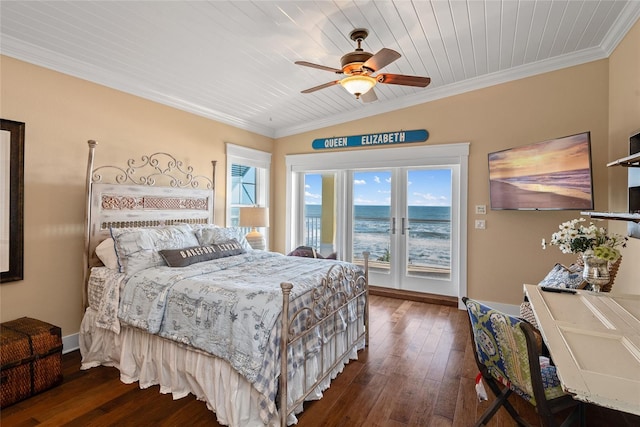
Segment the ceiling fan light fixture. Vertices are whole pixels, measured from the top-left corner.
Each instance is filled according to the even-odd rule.
[[[376,83],[376,79],[372,77],[365,75],[355,75],[346,77],[340,80],[340,84],[350,93],[356,96],[357,99],[359,96],[369,91]]]
[[[362,42],[368,35],[368,30],[359,28],[350,33],[350,38],[358,44],[356,50],[343,55],[340,60],[341,68],[335,68],[303,61],[295,61],[296,64],[344,75],[344,79],[336,80],[300,91],[307,94],[339,84],[358,99],[362,98],[363,102],[370,102],[378,100],[373,88],[377,83],[418,87],[426,87],[432,79],[425,77],[385,73],[373,77],[372,74],[377,73],[383,68],[400,58],[401,54],[391,49],[383,48],[373,55],[362,50]]]

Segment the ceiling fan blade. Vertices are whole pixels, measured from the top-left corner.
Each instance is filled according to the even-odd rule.
[[[393,62],[401,57],[399,53],[391,49],[383,48],[363,63],[362,67],[372,70],[374,72],[379,70]]]
[[[361,95],[360,94],[360,99],[365,103],[373,102],[378,100],[378,98],[373,87],[370,90]]]
[[[400,85],[421,87],[425,87],[429,85],[432,80],[428,77],[413,76],[394,74],[380,74],[375,77],[379,83]]]
[[[337,74],[341,74],[344,72],[340,69],[312,63],[305,61],[296,61],[295,64],[309,67],[323,70],[333,72]]]
[[[308,94],[306,93],[311,93],[334,85],[339,83],[341,81],[338,80],[330,82],[317,86],[301,91],[301,93]]]

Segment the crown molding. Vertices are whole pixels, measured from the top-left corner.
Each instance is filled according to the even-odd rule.
[[[305,123],[298,126],[289,127],[276,130],[275,139],[315,130],[394,111],[452,96],[504,83],[598,60],[608,58],[606,52],[600,46],[530,64],[523,65],[504,71],[500,71],[459,82],[437,87],[432,89],[427,87],[423,92],[410,95],[397,99],[375,105],[365,103],[364,108],[346,113],[325,118],[321,120]]]
[[[640,1],[631,1],[626,4],[609,32],[605,36],[601,45],[608,58],[612,54],[615,49],[635,23],[640,19]]]
[[[241,129],[271,138],[280,138],[316,130],[395,111],[440,99],[496,85],[601,59],[608,58],[633,25],[640,19],[640,0],[626,3],[623,10],[599,47],[589,49],[536,62],[442,86],[428,88],[417,93],[393,100],[368,104],[362,104],[360,108],[339,114],[289,127],[275,128],[247,120],[172,96],[165,94],[139,83],[72,58],[49,51],[10,36],[3,36],[0,50],[1,54],[130,94]]]
[[[184,111],[188,112],[232,126],[272,138],[275,134],[275,129],[241,119],[232,115],[204,107],[176,97],[161,93],[153,89],[106,71],[98,67],[93,66],[66,56],[58,54],[23,41],[10,36],[3,35],[0,53],[7,56],[78,78],[98,84]]]

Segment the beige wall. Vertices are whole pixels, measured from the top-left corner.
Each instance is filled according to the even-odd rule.
[[[278,140],[274,152],[275,188],[283,188],[285,184],[284,154],[311,152],[311,141],[316,138],[408,129],[428,129],[430,136],[426,144],[443,144],[470,141],[469,173],[468,258],[468,296],[480,299],[509,304],[519,304],[522,299],[522,283],[538,283],[556,262],[571,263],[576,257],[562,254],[554,247],[542,251],[541,238],[549,238],[560,223],[580,215],[575,211],[547,212],[506,211],[488,211],[488,215],[476,216],[472,207],[480,204],[489,205],[487,153],[494,151],[585,131],[591,131],[596,201],[596,210],[607,210],[607,192],[608,126],[608,61],[603,60],[508,83],[423,104],[403,110]],[[274,198],[278,210],[275,225],[278,230],[285,226],[283,208],[285,201],[285,193],[277,193]],[[476,230],[473,225],[476,218],[486,219],[487,230]],[[284,246],[284,235],[279,233],[275,237],[275,248],[281,250]]]
[[[267,151],[272,151],[273,140],[82,80],[9,58],[1,55],[0,96],[0,114],[2,118],[25,122],[25,241],[24,280],[0,285],[0,320],[4,321],[23,316],[35,317],[61,326],[64,336],[78,332],[82,313],[82,260],[86,165],[88,150],[86,140],[94,139],[99,142],[96,152],[96,164],[120,164],[130,158],[161,151],[186,155],[186,161],[198,170],[211,171],[211,160],[217,160],[216,224],[224,225],[225,163],[225,141]]]
[[[640,131],[640,20],[628,33],[609,58],[609,148],[608,159],[613,160],[627,156],[629,152],[629,136]],[[630,239],[627,246],[624,250],[619,276],[616,280],[613,292],[628,293],[640,293],[640,239]],[[627,168],[613,167],[609,169],[609,206],[611,211],[622,212],[627,211]],[[626,231],[626,222],[610,221],[610,229],[624,235]]]
[[[474,230],[473,205],[488,204],[487,152],[589,130],[591,130],[596,200],[596,210],[626,210],[626,174],[621,170],[606,170],[608,160],[626,155],[628,134],[640,128],[640,51],[640,24],[636,24],[609,60],[603,60],[419,105],[411,108],[295,136],[274,140],[0,55],[0,117],[26,122],[25,207],[25,281],[0,285],[0,321],[23,316],[36,317],[62,326],[64,336],[78,332],[81,317],[82,256],[87,139],[98,139],[97,163],[112,163],[156,151],[183,152],[194,167],[207,170],[210,160],[218,160],[216,210],[216,223],[224,225],[225,141],[273,152],[272,217],[271,241],[275,250],[284,251],[285,231],[285,154],[312,152],[311,140],[320,137],[425,128],[431,133],[427,144],[470,142],[468,241],[468,295],[474,298],[517,305],[522,299],[522,282],[538,282],[555,262],[571,263],[575,257],[561,254],[556,248],[541,250],[540,239],[549,238],[559,223],[577,216],[577,211],[549,212],[488,211],[486,230]],[[640,266],[630,260],[640,258],[640,240],[630,240],[614,290],[639,293]],[[624,222],[610,225],[624,233]]]

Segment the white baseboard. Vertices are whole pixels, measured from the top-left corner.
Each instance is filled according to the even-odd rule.
[[[487,306],[512,316],[519,317],[520,315],[520,306],[518,305],[507,304],[495,302],[487,301],[483,301],[477,300]]]
[[[503,303],[489,301],[475,300],[487,306],[512,316],[519,317],[520,315],[520,305],[505,304]],[[466,308],[460,299],[458,306],[460,310],[466,310]]]
[[[62,336],[63,348],[63,354],[65,354],[75,350],[79,349],[79,333],[75,333],[77,334],[70,335],[63,337]]]

